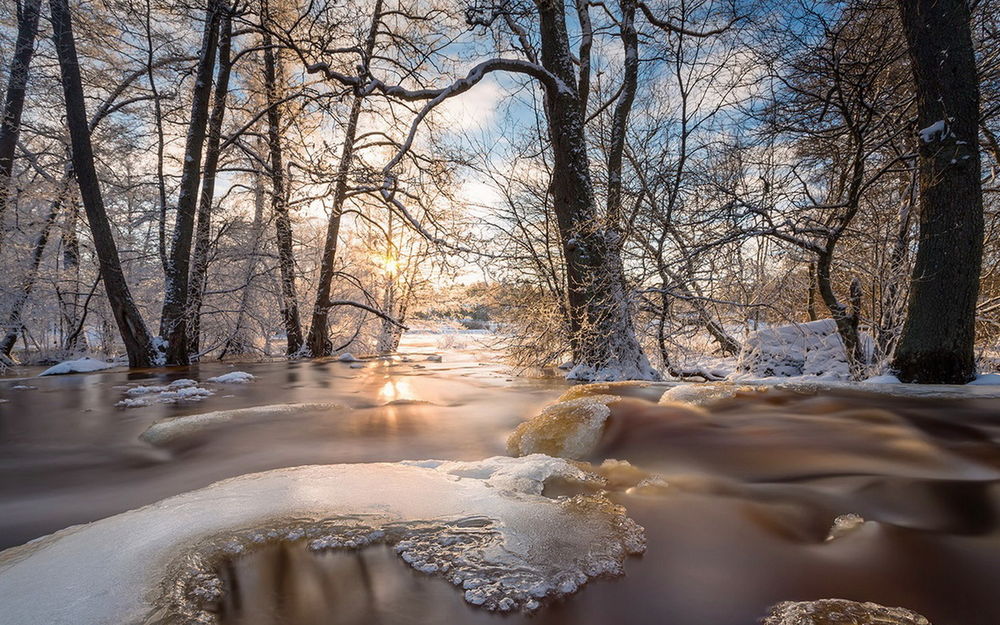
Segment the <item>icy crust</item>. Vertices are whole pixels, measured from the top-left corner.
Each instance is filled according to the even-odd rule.
[[[467,463],[431,461],[409,463],[308,466],[244,475],[90,524],[74,527],[0,554],[0,597],[4,597],[4,625],[214,623],[213,611],[224,590],[214,571],[219,560],[275,540],[303,540],[313,549],[352,549],[378,542],[393,545],[403,561],[418,570],[441,576],[462,589],[468,602],[498,611],[534,608],[549,599],[573,592],[590,578],[622,574],[626,555],[644,550],[644,532],[617,506],[598,494],[553,499],[539,495],[547,479],[598,480],[563,460],[536,455],[518,459],[496,458]]]
[[[863,603],[840,599],[822,599],[817,601],[783,602],[772,607],[768,616],[762,621],[763,625],[930,625],[929,620],[917,613],[900,607],[888,607],[869,602]]]
[[[187,436],[196,434],[206,429],[235,421],[247,421],[279,415],[296,415],[323,410],[346,409],[342,406],[334,403],[297,403],[293,404],[279,404],[218,411],[161,419],[154,422],[138,437],[142,440],[153,445],[164,445]]]
[[[599,443],[610,411],[608,404],[618,401],[621,397],[610,395],[587,395],[554,404],[546,408],[536,416],[520,424],[509,437],[507,441],[508,452],[516,456],[540,453],[564,458],[581,459],[593,452]]]
[[[661,396],[659,403],[664,404],[679,402],[700,406],[714,402],[735,397],[740,394],[745,394],[765,391],[767,387],[738,385],[726,383],[691,383],[677,386],[670,389]]]

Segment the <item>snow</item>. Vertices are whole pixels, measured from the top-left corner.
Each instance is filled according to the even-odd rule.
[[[659,404],[678,402],[700,406],[717,401],[734,397],[740,393],[750,393],[762,391],[765,387],[755,386],[739,385],[728,383],[688,383],[671,388],[660,397]]]
[[[181,401],[199,401],[214,394],[214,391],[197,386],[197,381],[189,379],[178,379],[167,385],[154,385],[146,386],[142,385],[128,388],[125,392],[127,397],[115,405],[122,407],[129,408],[147,406],[154,400],[161,403],[173,403]]]
[[[565,458],[578,459],[585,457],[595,450],[603,433],[604,425],[610,414],[609,404],[619,400],[615,395],[590,395],[560,402],[546,408],[536,416],[520,424],[509,437],[507,442],[508,452],[514,455],[541,453]]]
[[[252,374],[241,371],[234,371],[219,376],[208,378],[208,382],[227,384],[247,384],[253,381],[256,378]]]
[[[252,550],[256,544],[281,540],[305,540],[311,549],[352,548],[378,542],[391,543],[403,561],[419,571],[438,575],[464,590],[465,601],[492,610],[534,609],[544,600],[573,592],[591,578],[622,574],[626,556],[644,551],[644,530],[600,494],[551,499],[540,495],[546,479],[556,476],[571,481],[592,479],[566,461],[540,456],[517,459],[495,458],[469,463],[430,461],[408,463],[306,466],[241,476],[93,523],[77,526],[0,553],[0,596],[4,597],[4,625],[48,624],[53,625],[139,624],[154,616],[162,622],[210,622],[214,617],[205,610],[223,591],[213,566],[224,556]]]
[[[945,139],[948,135],[947,122],[943,119],[935,122],[929,126],[918,131],[918,135],[922,143],[928,144],[938,140]]]
[[[39,374],[39,376],[60,375],[72,373],[84,373],[98,371],[112,368],[118,366],[116,364],[100,360],[85,357],[75,360],[65,361],[51,367]]]
[[[850,378],[850,369],[842,342],[833,319],[824,319],[816,321],[764,327],[748,334],[737,362],[737,370],[758,377],[786,377],[811,376],[819,379],[836,380]],[[870,338],[862,336],[866,349],[870,351]]]
[[[349,352],[345,352],[340,355],[337,360],[341,362],[357,362],[360,360]]]
[[[992,374],[980,374],[972,381],[967,384],[971,385],[984,386],[996,385],[1000,385],[1000,373],[994,373]]]
[[[861,382],[868,384],[900,384],[901,382],[897,376],[886,374],[871,377],[864,380]]]

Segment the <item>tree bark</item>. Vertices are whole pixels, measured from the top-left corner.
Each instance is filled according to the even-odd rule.
[[[206,10],[202,44],[193,91],[191,113],[187,136],[171,249],[166,268],[164,301],[161,315],[160,332],[166,343],[166,361],[168,365],[186,365],[189,361],[187,331],[187,300],[189,288],[189,276],[196,205],[201,174],[202,157],[206,134],[221,9],[220,0],[210,0]]]
[[[37,33],[41,0],[24,0],[23,4],[19,4],[18,19],[18,33],[13,56],[11,61],[7,88],[2,118],[0,122],[0,220],[6,211],[16,145],[19,133],[30,63],[34,52],[34,44]]]
[[[978,147],[979,87],[971,33],[969,4],[964,0],[899,0],[898,5],[908,46],[917,99],[919,135],[920,215],[919,238],[908,303],[907,316],[891,367],[904,382],[964,384],[975,377],[975,315],[982,261],[984,222],[980,155]]]
[[[49,0],[54,42],[58,54],[66,106],[66,115],[72,150],[73,167],[88,220],[96,253],[99,259],[100,271],[111,309],[126,349],[130,367],[153,367],[158,360],[151,336],[131,295],[125,279],[110,223],[104,206],[95,166],[79,66],[72,29],[68,0]]]
[[[295,281],[295,266],[290,216],[285,194],[285,186],[280,131],[281,117],[277,81],[276,57],[269,32],[264,29],[263,36],[264,76],[267,113],[269,159],[271,182],[271,205],[274,216],[281,278],[281,313],[287,337],[287,355],[294,355],[299,353],[303,345],[303,338],[297,300]],[[261,20],[268,21],[270,16],[263,15]]]
[[[307,343],[312,357],[330,356],[332,347],[328,332],[328,321],[330,306],[330,296],[341,218],[348,188],[348,178],[352,162],[358,122],[364,97],[355,94],[345,129],[345,135],[337,172],[337,178],[330,218],[328,222],[318,285]],[[382,0],[376,0],[371,25],[365,44],[363,61],[366,65],[374,50],[382,9]]]
[[[588,159],[584,126],[586,117],[581,109],[566,23],[564,4],[558,0],[537,0],[540,23],[542,65],[563,83],[558,89],[547,88],[546,102],[553,159],[552,184],[553,206],[560,232],[565,257],[571,320],[571,341],[575,365],[569,377],[590,380],[613,379],[656,379],[658,375],[648,362],[635,336],[618,248],[620,233],[603,225],[597,215]]]
[[[218,70],[212,111],[209,122],[208,137],[200,196],[188,298],[187,354],[198,354],[200,347],[200,313],[206,287],[214,194],[218,165],[220,157],[220,146],[231,72],[232,15],[230,9],[223,7],[224,14],[220,30],[218,52]]]

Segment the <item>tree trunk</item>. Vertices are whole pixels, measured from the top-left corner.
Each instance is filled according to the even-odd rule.
[[[345,129],[345,135],[338,169],[332,209],[327,228],[319,279],[310,328],[307,341],[309,350],[313,357],[330,356],[332,349],[328,331],[328,321],[330,306],[330,296],[341,218],[348,188],[347,181],[353,159],[354,146],[363,97],[355,94]],[[370,29],[365,44],[363,61],[366,65],[374,50],[382,9],[382,0],[376,0]]]
[[[186,365],[189,361],[187,331],[187,303],[192,242],[204,143],[206,134],[221,7],[219,0],[210,0],[206,11],[201,50],[193,90],[191,113],[186,142],[171,249],[166,268],[165,293],[161,317],[160,332],[166,343],[166,361],[168,365]]]
[[[0,121],[0,220],[5,215],[16,144],[18,137],[23,109],[30,64],[34,51],[34,44],[38,26],[41,0],[25,0],[19,5],[18,18],[18,33],[10,68],[4,107]]]
[[[198,354],[200,347],[200,313],[207,281],[208,260],[211,232],[211,220],[217,171],[220,157],[220,145],[231,71],[232,16],[229,9],[223,8],[224,14],[219,38],[218,59],[219,67],[211,116],[209,122],[208,138],[200,196],[188,299],[187,354]]]
[[[63,348],[67,353],[75,353],[82,347],[86,347],[86,338],[83,334],[80,325],[79,301],[81,293],[80,268],[80,248],[76,230],[79,217],[79,206],[75,199],[69,203],[68,215],[62,233],[62,264],[60,284],[70,280],[73,289],[67,293],[57,287],[57,293],[60,304],[62,322],[66,330],[64,335]]]
[[[276,56],[269,33],[265,30],[263,36],[265,89],[267,112],[269,160],[271,181],[271,204],[275,222],[282,292],[281,311],[287,338],[287,355],[294,355],[299,353],[303,345],[303,338],[297,300],[295,281],[295,267],[290,216],[285,193],[285,185],[282,154],[279,101],[277,82]]]
[[[557,0],[538,0],[537,5],[540,20],[542,65],[563,82],[561,89],[548,89],[546,100],[553,157],[552,184],[553,204],[564,250],[571,317],[571,340],[575,365],[568,377],[587,380],[624,379],[655,379],[660,377],[649,364],[635,336],[618,248],[619,232],[603,227],[596,213],[584,131],[584,118],[576,85],[573,58],[570,50],[563,3]]]
[[[979,98],[978,79],[971,34],[969,2],[962,0],[900,0],[898,4],[908,45],[917,98],[919,135],[920,211],[919,240],[911,282],[907,316],[891,367],[903,382],[964,384],[975,377],[974,341],[975,337],[975,315],[982,261],[984,223],[980,157],[978,146]]]
[[[104,206],[95,166],[79,66],[72,29],[68,0],[50,0],[50,6],[54,43],[58,54],[66,106],[66,115],[72,150],[73,166],[81,196],[87,215],[92,237],[109,303],[126,349],[131,367],[153,367],[158,360],[151,336],[131,295],[125,279],[110,223]]]
[[[219,358],[223,359],[227,353],[244,354],[250,351],[252,343],[245,327],[253,291],[254,276],[257,267],[262,235],[264,206],[263,177],[259,172],[254,175],[254,218],[251,235],[252,239],[250,254],[246,269],[246,276],[240,296],[240,302],[233,331],[223,346]]]

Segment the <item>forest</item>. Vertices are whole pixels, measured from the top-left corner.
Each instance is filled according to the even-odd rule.
[[[8,269],[2,288],[4,362],[56,362],[84,353],[127,356],[130,366],[181,365],[207,358],[325,357],[341,352],[392,353],[408,323],[478,306],[487,313],[510,362],[523,368],[570,364],[575,379],[714,379],[712,361],[746,352],[748,333],[761,327],[831,319],[851,380],[895,371],[906,381],[961,383],[997,366],[1000,331],[1000,226],[997,198],[1000,116],[997,6],[990,0],[930,4],[870,0],[832,1],[711,0],[597,3],[388,0],[342,2],[113,0],[94,2],[20,0],[3,8],[0,54],[7,88],[0,139],[0,262]],[[932,57],[939,40],[957,47],[944,68]]]

